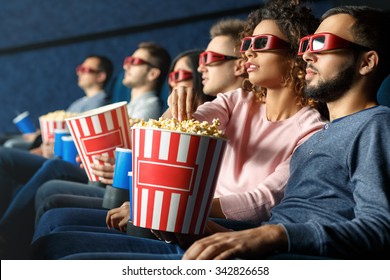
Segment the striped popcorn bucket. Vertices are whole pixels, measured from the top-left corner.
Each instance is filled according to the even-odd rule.
[[[225,139],[158,129],[137,127],[132,127],[133,151],[133,182],[132,207],[133,225],[141,227],[165,231],[188,234],[200,234],[204,231],[215,189],[215,185],[226,144]]]
[[[115,147],[130,148],[130,129],[127,110],[127,102],[118,102],[91,110],[75,117],[67,118],[66,122],[76,145],[78,153],[80,157],[90,181],[99,181],[99,178],[92,173],[91,165],[95,163],[103,164],[104,163],[94,161],[94,156],[99,155],[109,156],[109,157],[115,158]]]
[[[62,130],[67,128],[65,120],[52,120],[44,117],[40,117],[39,119],[42,141],[45,142],[54,141],[54,132],[57,128]]]

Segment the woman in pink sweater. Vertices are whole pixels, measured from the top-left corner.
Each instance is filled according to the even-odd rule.
[[[172,116],[181,119],[191,117],[201,121],[205,120],[211,122],[215,117],[221,121],[221,128],[229,140],[221,167],[210,217],[223,218],[250,222],[257,224],[264,220],[268,220],[270,209],[280,201],[283,196],[285,185],[289,176],[289,164],[290,158],[295,149],[315,132],[323,127],[325,119],[314,107],[318,105],[304,97],[304,85],[305,63],[296,55],[300,38],[312,32],[317,27],[317,20],[305,9],[299,10],[294,6],[285,6],[283,12],[279,15],[271,14],[279,11],[270,9],[258,10],[249,15],[246,28],[242,33],[241,51],[245,56],[249,80],[244,88],[218,94],[216,100],[200,105],[194,113],[186,110],[192,107],[185,103],[191,100],[191,90],[184,88],[175,89],[170,97],[169,103]],[[207,68],[201,65],[199,70],[207,74]]]

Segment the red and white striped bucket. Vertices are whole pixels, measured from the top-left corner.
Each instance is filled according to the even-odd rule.
[[[42,137],[42,140],[45,144],[45,142],[54,141],[54,131],[57,129],[65,129],[67,128],[65,120],[52,120],[48,118],[42,117],[40,117],[39,120],[41,133]]]
[[[133,213],[133,224],[141,227],[165,231],[189,234],[200,234],[204,231],[215,189],[215,185],[217,178],[226,143],[225,139],[158,129],[138,127],[132,127],[133,150],[133,199],[132,203]]]
[[[102,155],[114,158],[116,147],[131,148],[130,129],[127,108],[127,102],[120,102],[100,107],[86,112],[78,116],[66,119],[66,122],[77,147],[78,152],[90,181],[99,181],[99,178],[92,173],[91,164],[95,163],[93,157],[97,155]]]

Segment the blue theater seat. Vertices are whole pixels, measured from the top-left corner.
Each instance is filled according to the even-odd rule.
[[[390,75],[386,77],[382,83],[382,84],[379,89],[377,95],[377,100],[380,105],[384,105],[390,107]]]
[[[108,96],[108,98],[110,101],[110,103],[120,102],[121,101],[125,101],[129,102],[130,98],[131,90],[123,85],[122,83],[124,72],[125,71],[121,71],[117,76],[113,77],[113,78],[107,86],[106,88]]]

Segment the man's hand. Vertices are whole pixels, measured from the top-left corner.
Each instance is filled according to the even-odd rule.
[[[35,131],[37,132],[30,133],[26,133],[22,134],[23,139],[28,142],[33,142],[39,134],[39,131]]]
[[[109,229],[114,228],[119,230],[123,232],[127,231],[126,230],[127,223],[130,217],[130,205],[129,201],[123,203],[120,207],[109,210],[106,217],[106,223]]]
[[[287,235],[284,229],[281,225],[266,225],[261,227],[240,231],[218,233],[204,238],[194,243],[184,254],[183,259],[231,259],[235,258],[252,259],[257,259],[278,251],[286,251],[288,246]]]
[[[101,182],[107,185],[112,185],[113,180],[115,163],[115,159],[105,156],[96,156],[95,155],[94,160],[104,163],[102,164],[93,164],[91,165],[92,173],[97,176],[99,177],[100,181]]]
[[[54,153],[54,140],[46,142],[43,142],[40,147],[41,148],[42,156],[49,159],[49,158],[53,157]]]

